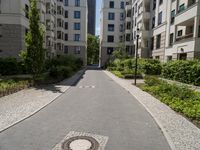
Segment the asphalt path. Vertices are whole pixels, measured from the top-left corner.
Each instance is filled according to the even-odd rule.
[[[70,88],[67,92],[63,94],[52,103],[33,116],[29,118],[1,133],[0,134],[0,150],[50,150],[66,136],[70,131],[83,132],[106,136],[108,137],[108,141],[105,150],[171,150],[164,136],[158,126],[150,115],[136,99],[111,79],[101,70],[87,70],[81,80],[75,85]]]

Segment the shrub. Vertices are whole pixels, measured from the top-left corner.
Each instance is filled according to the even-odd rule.
[[[151,75],[160,75],[162,70],[162,66],[159,60],[151,59],[146,59],[142,61],[140,61],[140,64],[144,74]]]
[[[73,72],[72,68],[69,66],[55,66],[57,67],[52,67],[49,72],[49,76],[53,78],[66,78],[70,76]]]
[[[168,62],[163,65],[162,74],[163,77],[169,79],[174,80],[185,83],[189,84],[200,85],[200,61],[196,60],[178,60],[176,61],[172,61]]]
[[[143,90],[148,92],[156,97],[169,106],[174,110],[183,114],[191,119],[198,120],[200,121],[200,94],[199,92],[195,92],[187,87],[185,86],[179,86],[174,84],[170,84],[165,81],[163,81],[154,77],[152,77],[148,76],[150,77],[145,77],[145,85],[141,86],[141,87]]]
[[[18,59],[15,58],[0,58],[0,74],[3,75],[15,75],[20,73],[24,71],[19,69],[23,68],[22,67],[20,62],[16,60]]]

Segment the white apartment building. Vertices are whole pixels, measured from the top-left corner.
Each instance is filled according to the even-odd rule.
[[[26,0],[14,0],[16,1],[10,0],[1,0],[0,3],[0,56],[3,57],[10,57],[14,56],[18,57],[20,51],[25,49],[25,44],[24,42],[26,32],[27,34],[29,24],[28,21],[28,15],[27,11],[29,10],[29,2]],[[40,10],[42,14],[41,15],[41,20],[44,24],[45,17],[44,19],[45,6],[42,0],[40,3],[38,3],[38,7]]]
[[[165,57],[164,59],[165,61],[173,59],[187,59],[200,58],[200,1],[198,0],[169,0],[169,3],[167,9],[168,14],[167,17],[167,21],[166,38],[165,53]]]
[[[119,44],[124,42],[125,35],[124,30],[125,32],[125,0],[104,0],[102,1],[101,18],[101,22],[100,40],[100,65],[103,66],[108,60],[112,53],[119,45]]]
[[[200,4],[199,0],[166,0],[168,1],[160,0],[127,0],[126,5],[124,9],[126,16],[124,20],[125,28],[124,33],[119,33],[115,32],[116,37],[124,34],[124,41],[126,48],[126,52],[129,54],[135,54],[136,44],[136,36],[139,35],[138,54],[140,57],[144,57],[158,59],[163,62],[171,60],[180,59],[187,59],[200,58],[200,48],[199,50],[200,42]],[[109,3],[116,3],[116,6],[125,1],[121,0],[104,0],[107,4],[106,6],[102,5],[102,10],[101,23],[102,30],[100,38],[102,42],[106,40],[106,36],[108,35],[107,26],[107,13],[113,10],[109,7],[105,12],[103,7],[109,6]],[[102,64],[103,66],[108,59],[105,55],[101,55]],[[121,23],[118,19],[114,21],[117,25],[123,24],[123,20]],[[102,53],[104,48],[101,42],[100,48]],[[107,42],[107,47],[114,47],[114,46]],[[124,12],[122,8],[118,8],[120,12]],[[113,43],[116,45],[118,43]]]
[[[87,55],[87,13],[87,0],[38,0],[38,8],[41,14],[40,19],[41,22],[44,26],[46,31],[45,34],[45,42],[44,44],[47,50],[47,54],[45,55],[49,58],[52,58],[56,56],[65,55],[72,55],[76,57],[82,58],[86,65]],[[29,26],[28,13],[26,13],[29,9],[29,4],[28,0],[0,0],[0,57],[18,57],[20,51],[26,49],[24,39],[25,39],[25,35],[28,31]]]
[[[64,54],[69,55],[73,55],[75,56],[83,59],[85,64],[87,64],[87,24],[88,24],[87,20],[88,13],[87,4],[87,0],[57,0],[57,47],[57,55],[62,55]]]

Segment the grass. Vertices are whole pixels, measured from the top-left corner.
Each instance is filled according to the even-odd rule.
[[[199,127],[200,127],[200,92],[194,92],[196,91],[190,89],[186,86],[181,86],[174,84],[167,83],[166,81],[163,81],[155,77],[146,77],[145,80],[145,84],[142,84],[138,85],[138,87],[147,92],[161,101],[177,112],[181,114],[186,117],[194,123]]]
[[[5,80],[1,80],[0,83],[0,97],[13,93],[25,88],[29,87],[33,82],[29,79],[3,79]]]

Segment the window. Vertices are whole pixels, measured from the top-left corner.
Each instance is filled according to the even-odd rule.
[[[68,27],[68,22],[65,22],[65,28],[67,31]]]
[[[114,24],[108,24],[108,31],[114,31]]]
[[[171,11],[171,24],[173,24],[175,19],[175,10]]]
[[[162,24],[162,12],[160,12],[158,16],[158,25]]]
[[[172,56],[167,56],[167,61],[171,61],[172,60]]]
[[[113,53],[114,49],[113,47],[108,47],[107,50],[107,54],[110,55]]]
[[[109,6],[109,8],[114,8],[114,1],[110,1]]]
[[[74,30],[80,30],[80,23],[74,23]]]
[[[158,35],[157,35],[156,48],[157,49],[159,49],[161,46],[161,34],[160,34]]]
[[[65,41],[68,41],[68,34],[65,34]]]
[[[75,6],[78,7],[80,6],[80,0],[75,0]]]
[[[68,46],[64,46],[64,53],[67,54],[68,52]]]
[[[81,49],[78,45],[76,48],[75,46],[74,53],[76,54],[80,54]]]
[[[123,21],[124,19],[124,13],[120,13],[120,21]]]
[[[156,7],[156,0],[153,0],[153,11]]]
[[[115,20],[115,13],[110,13],[112,12],[108,13],[108,20]]]
[[[76,19],[80,19],[81,15],[80,11],[74,11],[74,18]]]
[[[152,29],[155,28],[155,15],[152,19]]]
[[[122,9],[126,8],[125,7],[125,3],[123,2],[121,2],[120,7]]]
[[[172,32],[170,35],[169,46],[172,46],[173,44],[174,38],[174,34]]]
[[[122,24],[120,24],[120,32],[123,32],[124,30],[124,25]]]
[[[178,32],[178,36],[182,36],[182,30],[179,30]]]
[[[65,18],[68,18],[68,11],[65,11]]]
[[[25,17],[28,18],[29,18],[29,7],[26,3],[25,5]]]
[[[74,41],[80,41],[80,34],[75,34],[74,37]]]
[[[152,37],[151,40],[151,50],[154,50],[154,37]]]
[[[159,4],[160,6],[163,2],[163,0],[159,0]]]
[[[183,4],[179,6],[179,12],[181,12],[185,10],[185,4]]]
[[[107,42],[113,43],[114,41],[114,36],[109,35],[107,38]]]
[[[64,5],[67,6],[68,6],[68,0],[64,0]]]

